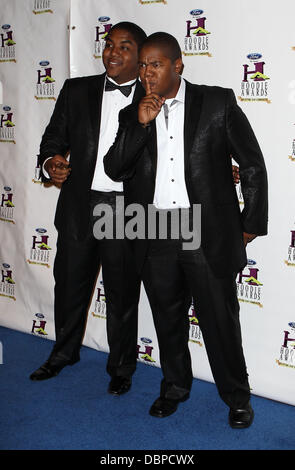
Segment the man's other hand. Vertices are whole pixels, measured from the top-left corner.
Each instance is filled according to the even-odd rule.
[[[234,183],[235,185],[238,184],[239,184],[240,180],[239,171],[239,167],[235,165],[232,165],[232,171]]]
[[[71,168],[69,168],[69,162],[61,155],[58,155],[58,154],[47,160],[44,166],[45,169],[48,173],[52,182],[55,184],[62,184],[68,177],[71,171]]]
[[[243,235],[244,243],[245,247],[246,247],[248,243],[249,243],[258,236],[255,234],[251,234],[244,232]]]

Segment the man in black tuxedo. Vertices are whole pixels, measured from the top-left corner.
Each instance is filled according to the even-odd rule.
[[[58,231],[57,249],[54,267],[55,287],[54,317],[55,321],[56,341],[49,359],[29,377],[33,380],[44,380],[57,375],[64,366],[73,364],[79,360],[79,352],[83,337],[89,303],[101,265],[107,308],[107,334],[110,352],[106,369],[112,378],[108,392],[118,395],[128,391],[131,384],[131,377],[136,367],[137,353],[137,314],[140,291],[140,281],[133,266],[132,257],[124,240],[97,240],[93,234],[93,209],[99,202],[113,206],[117,195],[122,195],[123,185],[112,181],[104,172],[103,157],[114,140],[118,125],[118,114],[121,109],[144,95],[144,91],[138,79],[138,50],[146,36],[141,28],[131,22],[122,22],[113,26],[106,39],[103,57],[106,74],[66,80],[60,93],[52,116],[41,141],[39,161],[43,171],[43,180],[61,185],[61,189],[54,222]]]
[[[188,346],[189,330],[185,289],[189,284],[198,313],[198,317],[214,379],[221,397],[229,407],[229,424],[235,428],[244,428],[252,423],[254,413],[250,403],[250,389],[242,345],[235,281],[236,274],[247,264],[245,246],[257,236],[267,234],[267,178],[263,156],[247,118],[237,104],[232,90],[189,83],[180,77],[183,66],[180,47],[174,37],[166,33],[155,33],[146,40],[140,52],[140,78],[147,94],[139,103],[132,104],[122,111],[116,140],[104,159],[105,171],[115,181],[124,181],[125,205],[139,203],[149,214],[148,207],[153,204],[160,215],[170,210],[171,220],[168,226],[170,237],[162,240],[159,232],[157,239],[135,239],[133,243],[137,261],[152,310],[159,345],[161,366],[163,373],[160,396],[151,407],[150,414],[157,417],[165,417],[176,411],[178,404],[189,397],[192,381],[191,359]],[[197,204],[201,205],[201,226],[197,227],[196,236],[201,236],[201,244],[189,250],[184,248],[184,239],[172,237],[173,214],[188,211],[191,226],[195,227],[194,210]],[[229,154],[233,154],[238,164],[245,205],[241,214],[233,181]],[[145,222],[149,223],[147,214]]]

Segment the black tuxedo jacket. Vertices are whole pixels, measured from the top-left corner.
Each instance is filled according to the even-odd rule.
[[[218,278],[241,270],[247,262],[243,238],[243,232],[260,235],[267,234],[267,178],[264,160],[256,138],[246,117],[237,104],[232,90],[201,85],[194,85],[186,81],[184,136],[185,181],[191,204],[201,204],[202,217],[201,244],[207,260]],[[116,140],[104,159],[105,171],[114,181],[124,181],[125,204],[139,203],[146,207],[153,202],[157,164],[157,145],[155,120],[150,127],[144,128],[139,124],[137,116],[138,104],[134,103],[119,113],[120,124]],[[241,184],[244,200],[244,207],[241,213],[232,175],[231,155],[239,163]],[[135,248],[139,269],[143,264],[148,244],[147,240],[135,240]]]
[[[86,234],[90,218],[90,209],[89,205],[92,181],[96,164],[100,127],[102,98],[105,78],[105,74],[100,75],[69,79],[65,81],[58,98],[51,118],[43,136],[40,147],[39,162],[41,169],[46,158],[59,154],[64,156],[70,153],[70,164],[72,169],[69,177],[62,185],[58,201],[55,219],[56,228],[72,235],[76,239],[83,239]],[[144,93],[142,86],[138,81],[134,94],[133,100],[139,99]],[[41,171],[42,182],[49,181]]]

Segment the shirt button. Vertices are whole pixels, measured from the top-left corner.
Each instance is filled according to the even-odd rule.
[[[173,161],[173,158],[170,158],[171,161]]]
[[[170,180],[173,182],[176,180],[172,179]]]
[[[173,201],[173,204],[176,204],[176,201]]]
[[[170,136],[170,139],[173,139],[173,136]]]

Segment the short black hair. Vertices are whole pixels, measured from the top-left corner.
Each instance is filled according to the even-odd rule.
[[[126,21],[124,21],[116,24],[112,26],[108,34],[115,30],[121,29],[122,30],[128,31],[133,37],[136,43],[137,43],[138,49],[140,49],[144,41],[146,40],[147,36],[143,29],[139,26],[134,23]]]
[[[181,49],[178,42],[175,37],[168,33],[164,32],[157,32],[148,36],[142,46],[151,45],[159,47],[164,50],[168,58],[170,58],[173,63],[177,58],[182,58],[182,54]]]

